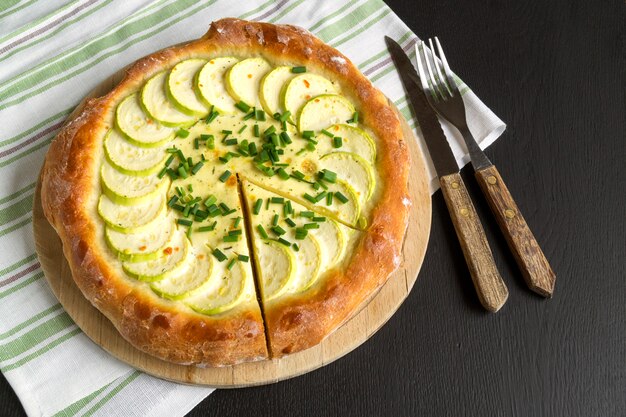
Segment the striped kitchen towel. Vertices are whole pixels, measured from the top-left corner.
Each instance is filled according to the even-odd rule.
[[[411,55],[416,37],[381,0],[296,0],[242,1],[220,0],[1,0],[0,5],[0,118],[3,127],[0,134],[0,369],[16,392],[29,416],[119,415],[130,416],[182,416],[211,392],[210,388],[179,385],[146,375],[116,360],[90,341],[72,321],[49,289],[35,253],[32,231],[32,206],[38,173],[49,144],[73,108],[103,79],[144,55],[167,46],[202,36],[212,20],[232,16],[246,19],[300,25],[348,56],[372,82],[390,98],[415,128],[401,84],[385,47],[383,35],[394,37]],[[484,149],[504,131],[504,124],[465,86],[471,128]],[[447,125],[443,127],[462,166],[468,161],[465,148]]]

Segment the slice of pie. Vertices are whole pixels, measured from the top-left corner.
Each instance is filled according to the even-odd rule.
[[[49,150],[42,173],[42,203],[46,216],[59,235],[74,279],[86,298],[111,320],[122,336],[140,350],[174,363],[219,366],[279,357],[314,346],[357,312],[385,282],[399,262],[410,202],[407,189],[409,158],[398,119],[384,96],[341,54],[300,28],[224,18],[214,23],[200,40],[162,50],[138,61],[128,69],[125,77],[107,96],[87,101],[82,112],[67,123]]]

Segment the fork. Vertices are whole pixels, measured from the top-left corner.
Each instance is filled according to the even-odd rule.
[[[430,105],[440,116],[447,120],[459,130],[467,146],[478,183],[516,260],[528,287],[535,292],[545,297],[552,297],[556,276],[496,168],[482,151],[468,128],[464,101],[437,36],[435,42],[437,47],[438,57],[433,46],[433,38],[429,39],[430,55],[423,41],[418,41],[415,46],[420,82]]]

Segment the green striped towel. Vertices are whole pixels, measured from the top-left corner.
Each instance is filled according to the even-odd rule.
[[[0,120],[4,121],[0,135],[0,330],[0,368],[16,392],[29,416],[74,415],[181,416],[213,391],[209,388],[184,386],[158,379],[139,372],[111,357],[88,339],[72,321],[48,288],[35,253],[31,221],[31,210],[37,175],[48,147],[66,117],[88,92],[109,75],[146,54],[169,45],[200,37],[212,20],[230,16],[253,20],[294,24],[306,28],[347,55],[396,105],[410,121],[407,101],[385,46],[383,34],[396,39],[411,56],[416,36],[381,0],[278,1],[184,0],[127,1],[99,0],[3,0],[0,5]],[[504,129],[504,125],[467,87],[465,97],[469,109],[470,126],[484,148],[492,143]],[[466,150],[448,126],[443,126],[460,164],[467,164]]]

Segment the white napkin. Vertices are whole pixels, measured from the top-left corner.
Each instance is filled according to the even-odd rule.
[[[71,415],[182,416],[213,391],[209,388],[186,386],[164,381],[141,373],[115,359],[91,342],[69,318],[49,289],[35,254],[31,220],[35,182],[49,144],[66,117],[88,92],[109,75],[146,54],[170,45],[200,37],[213,20],[231,16],[254,20],[295,24],[307,29],[348,56],[398,107],[410,120],[406,99],[383,40],[384,34],[394,38],[409,52],[417,36],[380,0],[286,1],[177,0],[135,1],[91,0],[34,0],[30,1],[9,1],[0,12],[0,118],[3,122],[0,132],[0,368],[16,392],[29,416]],[[472,130],[483,148],[492,143],[504,129],[504,124],[470,91],[465,95]],[[444,129],[461,166],[468,161],[466,151],[459,138],[445,125]]]

